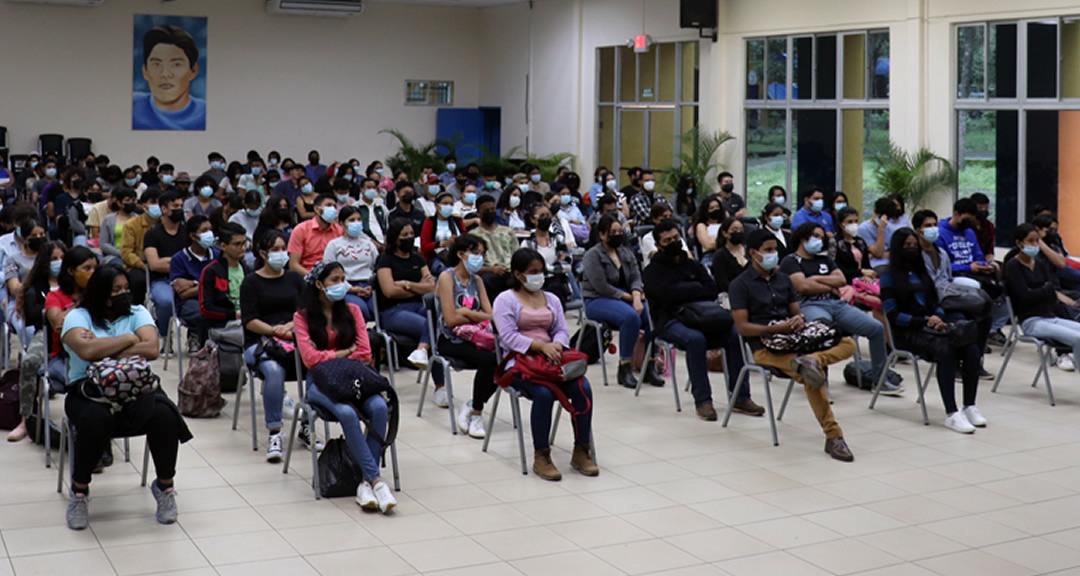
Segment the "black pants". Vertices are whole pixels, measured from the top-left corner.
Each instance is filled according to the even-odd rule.
[[[439,334],[438,350],[440,354],[449,358],[459,359],[476,367],[472,397],[472,408],[478,411],[482,410],[485,403],[494,394],[496,387],[494,380],[495,372],[498,364],[494,351],[481,350],[469,342],[453,343],[444,336]]]
[[[939,387],[946,413],[951,414],[958,410],[955,398],[955,383],[957,372],[961,374],[963,386],[963,407],[975,405],[982,359],[982,349],[979,344],[970,344],[959,349],[950,348],[948,354],[937,354],[933,348],[928,346],[929,340],[927,335],[920,330],[899,330],[894,332],[898,347],[911,351],[922,357],[937,363],[936,373]]]
[[[132,269],[127,271],[127,276],[129,280],[129,285],[134,304],[141,305],[145,302],[148,288],[146,280],[146,271],[142,269]]]
[[[484,283],[489,301],[493,302],[498,295],[509,288],[509,281],[512,277],[509,272],[501,276],[491,272],[481,274],[481,279]]]
[[[75,431],[75,442],[72,466],[72,481],[78,484],[90,484],[93,470],[112,438],[119,436],[133,436],[146,435],[155,466],[157,478],[168,480],[174,478],[179,447],[181,426],[178,413],[165,402],[152,402],[152,416],[138,429],[121,429],[120,416],[111,413],[109,405],[91,401],[76,391],[70,391],[65,398],[65,411]]]

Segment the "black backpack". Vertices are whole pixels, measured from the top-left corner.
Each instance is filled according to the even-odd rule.
[[[856,370],[861,368],[862,374],[862,390],[872,391],[877,382],[873,378],[871,361],[860,361],[857,368],[854,361],[847,364],[843,371],[843,376],[846,383],[852,386],[859,386]],[[901,375],[889,369],[886,378],[888,382],[895,385],[900,385],[903,379]]]
[[[583,329],[575,333],[571,338],[571,345],[588,356],[588,364],[594,364],[600,361],[602,355],[601,350],[597,348],[596,330],[594,324],[587,324]],[[612,344],[613,338],[612,330],[605,326],[602,329],[601,335],[604,351],[608,350]]]

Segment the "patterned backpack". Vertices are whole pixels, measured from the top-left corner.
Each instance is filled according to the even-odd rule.
[[[82,385],[82,392],[85,397],[93,401],[110,405],[113,413],[120,412],[125,405],[157,391],[160,383],[159,377],[153,372],[151,364],[144,356],[137,355],[119,359],[107,358],[90,364],[87,369],[87,378]]]
[[[183,416],[198,418],[213,418],[219,416],[226,402],[221,395],[221,378],[218,347],[209,339],[202,349],[190,357],[189,367],[178,387],[178,407]]]

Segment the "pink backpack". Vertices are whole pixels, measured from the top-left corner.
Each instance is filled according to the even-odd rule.
[[[489,320],[484,321],[476,324],[467,324],[458,326],[451,328],[454,335],[463,340],[473,343],[478,349],[492,351],[495,349],[495,337]]]

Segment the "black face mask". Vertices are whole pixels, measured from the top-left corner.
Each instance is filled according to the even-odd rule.
[[[716,209],[718,210],[713,210],[709,211],[708,216],[711,220],[717,220],[717,221],[722,219],[724,215],[724,211],[720,209]]]
[[[745,240],[745,232],[736,232],[730,235],[729,242],[734,245],[741,245]]]
[[[964,219],[966,220],[961,220],[958,226],[959,230],[966,230],[974,228],[974,222]]]
[[[721,190],[725,192],[726,193],[731,193],[734,189],[734,184],[730,183],[728,183],[721,186]]]
[[[609,235],[607,242],[608,246],[612,248],[617,248],[623,245],[626,237],[622,234],[615,234],[613,235]]]
[[[414,247],[414,238],[402,238],[398,240],[398,250],[407,254],[411,253]]]
[[[681,242],[675,241],[677,242],[672,242],[663,248],[662,251],[665,255],[671,258],[676,259],[680,258],[684,253]]]
[[[917,247],[903,247],[901,250],[902,257],[908,265],[914,267],[921,259],[921,250]]]
[[[548,217],[544,217],[537,220],[537,229],[543,231],[548,231],[552,223],[552,218]]]
[[[27,244],[28,249],[34,252],[40,251],[47,240],[47,238],[43,237],[34,238],[28,239]]]
[[[308,162],[312,165],[318,165],[320,158],[318,157],[310,157]]]
[[[401,201],[405,203],[406,204],[411,204],[415,201],[416,197],[415,194],[406,194],[401,197]]]
[[[494,224],[496,219],[496,213],[493,211],[486,211],[481,217],[481,221],[484,225],[489,226]]]
[[[88,198],[89,202],[94,203],[98,203],[104,200],[104,194],[101,192],[92,192],[88,194]]]
[[[184,219],[184,214],[182,209],[174,209],[169,214],[169,219],[174,223],[182,223]]]
[[[122,209],[125,213],[130,214],[134,213],[136,208],[136,203],[126,203],[122,205]]]
[[[989,211],[987,210],[982,210],[977,212],[977,217],[979,220],[984,222],[988,220],[989,216]]]
[[[111,298],[111,304],[109,308],[110,312],[116,317],[119,317],[128,315],[133,304],[133,298],[130,292],[114,295]]]
[[[279,208],[275,210],[275,215],[278,220],[282,221],[286,221],[290,220],[291,213],[289,208]]]
[[[456,181],[459,188],[460,189],[462,189],[467,185],[468,181],[467,179],[461,179],[463,180],[458,180]]]

